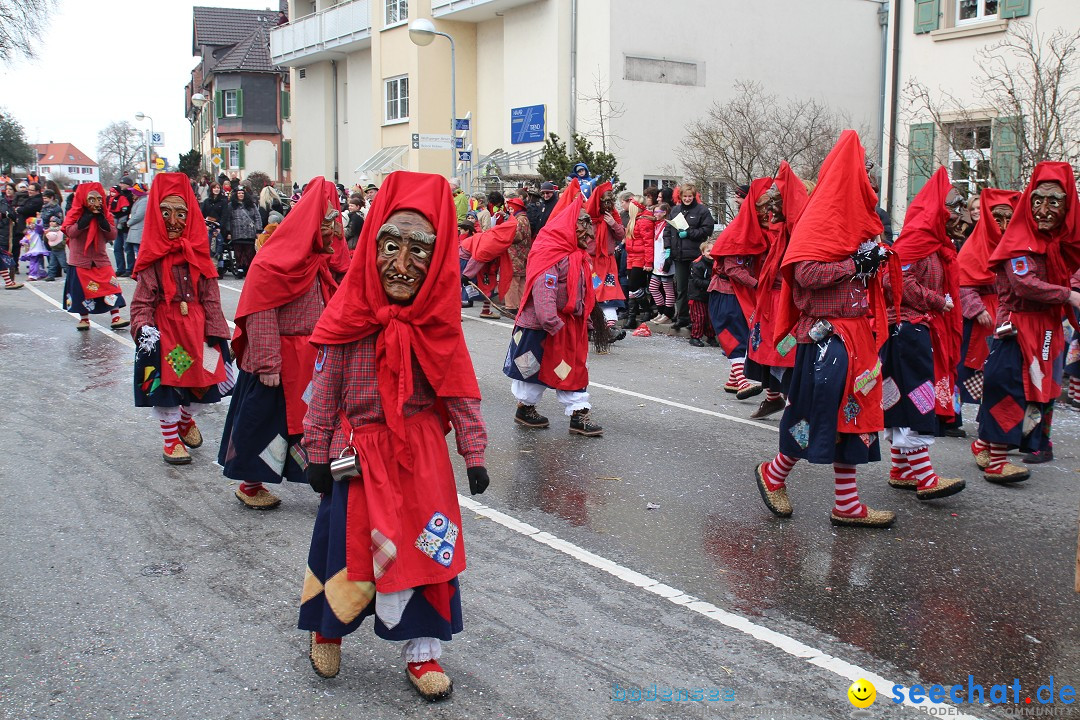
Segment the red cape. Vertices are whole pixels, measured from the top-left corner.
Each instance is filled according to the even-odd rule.
[[[75,195],[71,209],[67,213],[62,224],[62,229],[66,235],[69,227],[76,225],[86,207],[86,199],[91,191],[95,190],[102,196],[102,210],[109,224],[115,224],[115,220],[108,207],[108,196],[100,182],[90,182],[88,183],[80,183],[75,190]],[[100,229],[96,222],[92,221],[89,226],[83,251],[89,254],[92,248],[98,240]]]
[[[883,226],[876,212],[877,198],[867,176],[865,164],[865,151],[855,130],[845,130],[822,164],[817,185],[792,232],[781,267],[784,282],[779,303],[774,343],[782,340],[796,324],[800,315],[792,296],[794,266],[801,261],[839,262],[850,257],[862,243],[883,233]],[[882,345],[888,334],[886,313],[879,276],[870,283],[871,308],[877,322],[877,342]],[[898,264],[890,263],[897,285],[901,282]]]
[[[994,285],[995,275],[989,267],[989,259],[1001,240],[1002,233],[991,213],[993,206],[1008,205],[1014,209],[1022,193],[994,188],[986,188],[981,191],[980,198],[981,215],[970,236],[964,244],[958,255],[959,273],[959,282],[961,286],[968,287]]]
[[[994,268],[1007,260],[1030,253],[1046,255],[1048,272],[1047,281],[1055,285],[1068,286],[1070,277],[1080,266],[1080,209],[1074,176],[1070,164],[1059,162],[1040,162],[1034,169],[1031,180],[1015,208],[1014,216],[1002,239],[990,257],[990,267]],[[1065,221],[1054,236],[1038,231],[1031,209],[1031,192],[1041,182],[1058,182],[1066,193],[1067,206]]]
[[[342,252],[335,246],[333,256],[321,252],[323,244],[320,227],[329,205],[335,210],[340,211],[338,193],[334,184],[320,176],[311,180],[305,188],[301,198],[255,256],[249,268],[235,317],[236,328],[232,345],[238,364],[246,349],[247,340],[245,336],[247,317],[260,311],[282,307],[307,293],[316,279],[320,280],[324,302],[328,302],[337,286],[331,274],[330,261]]]
[[[558,214],[572,203],[574,199],[581,195],[580,185],[576,177],[570,181],[565,189],[560,194],[549,216],[549,220]]]
[[[517,222],[502,222],[485,231],[462,238],[460,244],[472,258],[483,263],[497,263],[497,270],[490,271],[488,275],[491,279],[490,284],[481,281],[485,274],[482,270],[476,280],[477,285],[485,294],[490,294],[496,287],[495,278],[497,274],[497,284],[500,301],[504,302],[512,279],[513,269],[508,250],[512,243],[517,230]]]
[[[310,339],[314,345],[350,343],[376,333],[376,372],[387,425],[400,438],[405,437],[403,406],[413,392],[412,357],[416,356],[425,376],[439,398],[458,397],[480,398],[480,391],[461,326],[460,295],[460,275],[457,246],[456,210],[446,178],[438,175],[398,171],[388,175],[368,213],[346,277],[324,311]],[[394,212],[407,209],[417,211],[433,223],[437,238],[427,277],[410,306],[394,304],[388,301],[374,260],[379,231]]]
[[[934,353],[935,384],[945,379],[950,395],[955,381],[955,369],[960,359],[960,349],[963,319],[959,296],[959,278],[956,248],[945,228],[950,213],[944,202],[952,188],[946,168],[940,167],[908,206],[902,230],[893,247],[903,267],[937,253],[941,262],[944,275],[944,288],[955,305],[948,312],[931,312],[929,323]],[[951,406],[945,408],[939,402],[937,414],[951,418],[953,414]],[[894,300],[903,294],[902,286],[892,285]]]
[[[749,191],[732,222],[719,235],[710,252],[711,256],[718,259],[728,256],[737,256],[758,255],[766,252],[771,242],[759,224],[755,205],[758,199],[771,188],[774,182],[772,177],[754,179],[751,183]]]
[[[169,172],[156,175],[150,188],[144,224],[142,241],[132,275],[136,275],[157,261],[163,259],[162,276],[166,299],[174,297],[175,289],[171,267],[179,262],[187,262],[190,268],[192,285],[196,288],[200,277],[217,278],[217,267],[210,254],[205,223],[197,199],[192,190],[189,177],[182,173]],[[169,240],[159,205],[167,196],[179,196],[187,206],[187,222],[181,236],[175,240]]]

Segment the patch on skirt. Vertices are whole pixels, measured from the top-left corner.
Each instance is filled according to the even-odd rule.
[[[876,433],[864,433],[859,435],[860,440],[865,444],[867,448],[871,447],[875,443],[877,439]]]
[[[452,563],[455,546],[459,535],[458,527],[442,513],[435,512],[415,542],[415,547],[444,567],[449,567]]]
[[[953,388],[950,386],[947,378],[942,378],[934,384],[935,399],[939,407],[951,407],[953,399]]]
[[[192,357],[182,346],[178,344],[165,356],[165,360],[169,363],[178,378],[180,377],[193,365],[194,361]]]
[[[760,323],[755,322],[752,327],[749,337],[749,341],[752,349],[756,351],[761,345]]]
[[[514,359],[514,363],[523,378],[529,378],[535,375],[540,370],[540,362],[532,351],[527,351]]]
[[[908,397],[920,414],[928,414],[934,409],[935,403],[935,391],[932,381],[926,381],[908,393]]]
[[[999,425],[1003,432],[1007,433],[1011,431],[1020,423],[1024,416],[1024,411],[1014,399],[1010,396],[1006,396],[989,409],[991,415]]]
[[[371,537],[371,550],[374,575],[376,579],[381,578],[396,560],[397,550],[392,540],[377,528],[373,528],[370,533]]]
[[[847,423],[851,423],[861,411],[861,407],[857,399],[853,395],[849,395],[848,399],[843,408],[844,417]]]
[[[883,381],[882,394],[882,407],[886,410],[890,409],[896,405],[901,400],[901,394],[898,386],[893,378],[889,377]]]
[[[1030,435],[1032,431],[1039,427],[1043,419],[1043,415],[1039,405],[1032,403],[1028,403],[1023,418],[1022,434],[1025,436]]]
[[[1045,377],[1038,359],[1034,358],[1029,366],[1029,377],[1032,384],[1041,390],[1044,378]]]
[[[977,401],[981,401],[983,392],[984,382],[984,374],[982,370],[977,371],[963,383],[965,388],[971,397]]]
[[[793,425],[789,428],[789,432],[800,448],[805,450],[809,444],[809,424],[807,420],[803,419]]]

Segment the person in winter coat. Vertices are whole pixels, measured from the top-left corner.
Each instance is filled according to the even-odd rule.
[[[655,230],[658,219],[652,210],[653,205],[649,197],[644,197],[644,203],[635,197],[629,199],[630,208],[628,212],[627,233],[625,238],[626,260],[629,276],[627,289],[628,297],[628,312],[625,328],[631,330],[639,325],[639,312],[645,320],[650,317],[647,311],[648,301],[649,268],[653,267]]]
[[[148,200],[148,190],[142,183],[136,183],[131,190],[134,201],[128,217],[128,233],[126,241],[133,258],[136,258],[141,244]]]
[[[226,237],[232,240],[239,276],[244,276],[255,254],[255,239],[264,227],[262,217],[251,195],[249,187],[238,184],[234,186],[229,208],[230,212],[229,230]]]
[[[688,301],[688,287],[691,264],[700,253],[700,244],[710,238],[715,226],[715,221],[709,209],[697,200],[697,187],[687,182],[681,189],[679,204],[673,208],[665,234],[665,246],[670,249],[675,273],[676,307],[676,322],[671,326],[675,331],[691,325]],[[685,229],[677,229],[677,217],[682,217],[686,223]]]
[[[269,216],[271,212],[276,212],[283,215],[284,211],[280,196],[274,187],[267,185],[262,190],[259,195],[259,209],[264,227],[269,221]]]
[[[710,283],[713,260],[709,254],[711,243],[707,241],[701,244],[701,255],[691,265],[688,293],[688,302],[692,322],[690,329],[691,338],[689,344],[695,347],[703,347],[706,341],[710,346],[717,347],[718,345],[709,315],[707,290]],[[702,337],[706,339],[704,343]]]
[[[588,200],[598,183],[598,179],[592,176],[586,164],[581,161],[574,166],[572,175],[566,178],[567,182],[577,179],[582,196]]]
[[[228,232],[231,213],[228,196],[223,192],[220,184],[216,182],[210,182],[207,199],[201,202],[200,207],[204,219],[213,219],[217,221],[223,233]]]

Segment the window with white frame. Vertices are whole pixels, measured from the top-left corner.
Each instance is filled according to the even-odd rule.
[[[407,75],[388,79],[385,82],[385,123],[396,122],[408,120],[409,116],[408,81]]]
[[[392,25],[404,22],[408,20],[408,0],[385,0],[385,25]]]
[[[44,175],[48,175],[50,172],[50,167],[46,166],[42,166],[41,168],[40,166],[40,174]]]
[[[674,188],[679,182],[673,178],[667,177],[645,176],[643,182],[643,190],[651,187],[660,189],[665,188]]]
[[[240,149],[238,140],[233,142],[227,143],[228,151],[228,160],[229,168],[234,169],[239,169],[240,165]]]
[[[956,0],[956,25],[960,25],[994,19],[998,17],[998,10],[999,0]]]
[[[223,95],[224,115],[227,117],[238,117],[238,90],[226,90],[221,94]]]
[[[74,166],[68,166],[67,170],[69,174],[78,174],[79,172],[79,168]]]
[[[953,185],[960,191],[970,196],[989,186],[991,181],[992,137],[991,120],[952,124],[947,127],[949,142],[949,167]]]

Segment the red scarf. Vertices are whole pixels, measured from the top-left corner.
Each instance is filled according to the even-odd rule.
[[[595,230],[595,243],[594,264],[599,264],[601,258],[611,256],[608,239],[610,229],[604,219],[604,212],[601,207],[601,202],[604,194],[612,190],[612,185],[610,181],[605,181],[594,189],[587,202],[586,209],[593,223]]]
[[[578,280],[584,272],[587,277],[591,272],[588,252],[578,245],[576,233],[577,220],[583,205],[583,199],[579,193],[561,212],[553,215],[539,233],[531,248],[527,262],[525,287],[519,308],[524,308],[535,282],[554,265],[565,258],[569,259],[567,291],[568,299],[566,305],[558,310],[564,313],[572,312],[578,300]],[[586,288],[584,317],[588,318],[595,302],[595,295]]]
[[[318,277],[324,302],[328,303],[337,286],[331,274],[330,263],[342,251],[335,246],[333,255],[322,253],[323,242],[320,229],[329,204],[332,209],[339,211],[339,201],[336,185],[320,176],[311,180],[305,188],[302,197],[257,253],[249,269],[235,317],[236,328],[232,345],[238,364],[248,344],[245,334],[247,317],[263,310],[281,307],[305,295]]]
[[[351,268],[322,315],[310,339],[313,345],[350,343],[376,333],[376,373],[387,425],[401,441],[405,437],[404,405],[413,393],[412,357],[416,358],[435,393],[439,398],[456,397],[480,398],[480,391],[461,326],[460,297],[460,271],[457,256],[456,210],[446,179],[438,175],[398,171],[388,175],[368,213],[354,253]],[[428,274],[411,305],[392,304],[387,298],[375,262],[378,233],[389,217],[398,210],[414,210],[428,219],[435,228],[437,238]]]
[[[865,167],[865,152],[855,130],[845,130],[823,163],[819,175],[819,181],[793,230],[781,267],[784,283],[779,301],[774,343],[783,339],[797,323],[800,313],[794,303],[792,291],[794,266],[801,261],[838,262],[849,258],[862,243],[881,234],[884,228],[876,212],[877,196],[869,182]],[[876,341],[879,348],[888,336],[888,325],[879,271],[869,283],[870,304],[876,325]],[[894,260],[888,264],[894,287],[901,287],[900,264]]]
[[[944,402],[945,396],[952,397],[960,354],[963,319],[959,296],[959,276],[956,249],[946,230],[946,224],[950,213],[945,204],[946,198],[952,188],[946,168],[940,167],[908,206],[902,231],[892,248],[904,267],[935,254],[940,258],[944,274],[944,288],[955,305],[947,312],[931,311],[929,325],[933,342],[935,386],[944,392],[938,392],[937,415],[949,418],[955,417],[952,401]],[[893,296],[903,296],[902,286],[893,285]]]
[[[719,235],[710,252],[711,257],[716,258],[722,272],[722,258],[728,256],[749,256],[763,254],[769,249],[770,239],[759,224],[755,203],[772,187],[774,181],[772,177],[754,179],[751,183],[749,191],[732,222]]]
[[[62,230],[67,234],[68,228],[76,226],[86,207],[86,199],[91,191],[97,191],[102,199],[102,211],[108,224],[115,225],[113,216],[108,207],[108,198],[102,185],[98,181],[89,183],[80,183],[75,190],[75,195],[71,209],[67,213],[62,224]],[[89,225],[84,246],[84,253],[90,255],[95,245],[99,240],[100,229],[96,219],[92,219]]]
[[[990,256],[989,262],[992,270],[1004,262],[1029,253],[1046,255],[1048,273],[1047,282],[1055,285],[1068,286],[1072,275],[1080,265],[1080,210],[1076,186],[1071,166],[1062,162],[1040,162],[1034,169],[1031,180],[1015,208],[1014,216],[996,249]],[[1065,191],[1067,204],[1065,220],[1056,233],[1051,236],[1038,230],[1031,209],[1031,194],[1035,187],[1042,182],[1057,182]]]
[[[136,274],[162,259],[161,274],[166,301],[171,301],[176,291],[172,270],[173,265],[186,262],[190,269],[192,286],[197,288],[200,277],[217,278],[217,267],[210,254],[205,224],[198,202],[191,188],[190,181],[186,174],[169,172],[156,175],[150,189],[145,218],[142,242],[132,274]],[[164,219],[159,209],[160,204],[167,196],[179,196],[187,204],[187,223],[181,236],[174,240],[168,239]]]
[[[549,220],[558,214],[572,203],[574,199],[581,195],[580,184],[575,176],[568,184],[565,190],[561,192],[549,216]]]
[[[992,214],[992,207],[1007,205],[1014,209],[1021,195],[1020,192],[990,188],[981,190],[980,199],[981,213],[973,231],[958,254],[959,276],[959,284],[963,287],[987,286],[995,284],[995,275],[990,269],[989,258],[1000,242],[1002,233]]]

